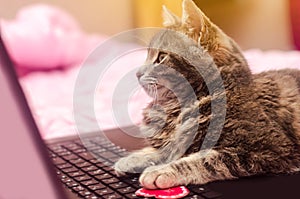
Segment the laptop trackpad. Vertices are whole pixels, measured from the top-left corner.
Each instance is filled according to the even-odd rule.
[[[287,175],[273,176],[271,177],[261,176],[244,178],[236,180],[228,181],[222,181],[209,184],[208,187],[214,191],[221,193],[226,198],[234,199],[235,198],[251,199],[256,198],[298,198],[300,193],[299,186],[300,178],[300,174],[296,174],[294,175]]]

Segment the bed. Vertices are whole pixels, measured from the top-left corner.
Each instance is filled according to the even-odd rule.
[[[83,67],[92,68],[99,67],[99,61],[102,57],[101,50],[98,54],[98,57],[88,61],[84,60],[92,51],[96,46],[100,45],[110,38],[100,35],[89,35],[81,31],[76,22],[69,16],[59,9],[46,6],[40,6],[23,9],[14,21],[6,21],[2,22],[4,38],[9,50],[9,52],[15,63],[20,79],[21,84],[27,97],[34,116],[40,129],[43,138],[49,138],[58,137],[78,133],[78,128],[82,132],[98,131],[100,125],[102,129],[109,129],[118,126],[124,126],[132,124],[137,124],[141,121],[142,115],[142,109],[146,106],[150,99],[138,86],[133,90],[130,96],[129,100],[119,96],[120,105],[128,107],[130,120],[121,118],[122,121],[117,121],[112,111],[112,106],[113,93],[119,81],[131,71],[136,70],[137,66],[141,65],[145,59],[146,55],[146,51],[142,50],[127,54],[116,60],[110,65],[109,69],[97,84],[96,88],[85,83],[85,79],[81,79],[81,86],[79,94],[74,97],[74,90],[75,86],[78,82],[78,75]],[[257,73],[268,70],[287,68],[300,68],[300,52],[296,50],[290,51],[282,51],[276,50],[262,51],[258,49],[252,49],[243,52],[253,73]],[[106,51],[113,51],[121,46],[131,45],[115,42],[106,49]],[[89,96],[94,99],[93,104],[89,104],[83,101],[73,99],[85,98]],[[53,31],[48,32],[43,29],[35,28],[42,24]],[[35,17],[43,13],[44,18]],[[21,28],[23,35],[18,33]],[[34,36],[30,35],[34,29]],[[28,34],[24,41],[24,35]],[[76,115],[76,123],[73,115]],[[136,81],[134,77],[131,81]],[[91,108],[95,112],[90,112]],[[73,110],[76,105],[76,111]]]

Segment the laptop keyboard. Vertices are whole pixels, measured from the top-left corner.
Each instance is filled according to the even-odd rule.
[[[93,137],[91,138],[84,138],[83,143],[78,139],[65,142],[61,142],[48,145],[50,155],[57,169],[57,173],[63,184],[69,189],[83,198],[90,199],[96,199],[101,198],[108,199],[131,198],[142,198],[135,195],[135,191],[141,187],[138,180],[138,175],[135,175],[123,177],[117,177],[114,172],[113,165],[119,158],[129,154],[126,150],[114,145],[106,139],[101,137]],[[204,186],[189,186],[190,194],[184,198],[207,199],[220,198],[220,194],[212,191]]]

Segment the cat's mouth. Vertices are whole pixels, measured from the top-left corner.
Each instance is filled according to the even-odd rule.
[[[158,93],[157,93],[160,86],[159,87],[157,83],[147,83],[145,84],[141,84],[141,85],[146,92],[150,97],[157,98]]]
[[[155,80],[152,79],[151,81],[146,81],[140,80],[139,82],[140,84],[146,92],[150,97],[157,98],[159,94],[160,90],[161,90],[165,87],[164,86],[160,84]]]

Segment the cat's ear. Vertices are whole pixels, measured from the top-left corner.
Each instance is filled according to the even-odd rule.
[[[205,26],[209,25],[210,23],[209,19],[205,16],[205,15],[197,6],[192,0],[183,0],[182,5],[182,10],[183,8],[182,15],[182,24],[190,33],[194,32],[195,33],[199,33],[205,29]]]
[[[163,26],[167,28],[172,28],[181,26],[181,19],[174,14],[168,9],[167,9],[165,5],[164,4],[162,8],[163,22]]]
[[[231,39],[218,27],[210,21],[210,19],[202,12],[192,0],[183,0],[182,7],[183,7],[182,22],[182,27],[189,36],[194,39],[201,44],[210,51],[217,50],[220,46],[231,49],[232,47]]]

